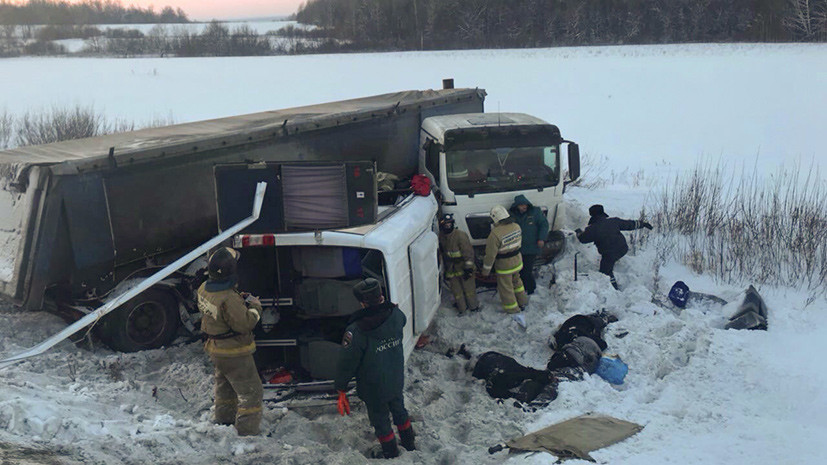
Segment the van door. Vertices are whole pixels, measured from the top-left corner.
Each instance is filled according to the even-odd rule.
[[[425,231],[409,245],[409,256],[413,296],[413,328],[414,334],[418,334],[426,330],[440,304],[439,272],[437,259],[438,239],[436,234],[432,231]]]

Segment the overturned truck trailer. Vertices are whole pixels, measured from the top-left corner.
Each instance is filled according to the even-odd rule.
[[[476,88],[400,92],[325,104],[211,120],[4,151],[0,153],[0,293],[24,308],[54,310],[76,318],[105,301],[115,290],[149,274],[217,234],[219,227],[217,215],[216,165],[274,162],[375,162],[376,170],[407,178],[418,171],[420,126],[425,117],[451,114],[482,112],[485,92]],[[159,347],[172,340],[187,313],[192,313],[192,289],[199,277],[181,272],[112,313],[101,326],[110,345],[125,350]],[[347,226],[356,226],[376,220],[359,212],[377,210],[350,200]]]

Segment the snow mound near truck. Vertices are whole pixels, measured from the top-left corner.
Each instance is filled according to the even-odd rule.
[[[602,463],[652,463],[679,456],[683,463],[719,463],[723,458],[732,463],[788,459],[792,449],[799,461],[815,463],[824,451],[819,440],[827,430],[823,386],[825,375],[811,372],[805,353],[821,353],[827,339],[817,317],[827,306],[822,300],[802,311],[806,297],[785,289],[761,289],[768,306],[774,309],[774,325],[766,332],[723,331],[730,309],[690,308],[680,311],[652,303],[651,252],[643,250],[618,262],[617,272],[623,291],[615,292],[597,270],[597,254],[585,247],[570,250],[556,265],[557,285],[547,288],[551,267],[539,269],[539,286],[525,314],[529,326],[525,331],[499,310],[498,296],[481,290],[482,311],[458,316],[446,299],[430,331],[432,343],[411,355],[406,372],[406,398],[417,432],[418,451],[404,453],[395,463],[549,463],[549,454],[510,456],[504,453],[488,455],[487,447],[587,412],[603,413],[646,426],[643,431],[627,440],[591,454]],[[233,428],[211,424],[212,368],[199,342],[181,343],[172,348],[120,355],[102,347],[79,348],[66,341],[49,353],[0,372],[0,442],[34,450],[61,463],[203,463],[204,458],[233,463],[368,463],[364,453],[376,444],[362,403],[354,403],[354,415],[340,418],[333,403],[325,407],[288,409],[266,403],[261,437],[239,439]],[[613,386],[596,376],[559,384],[559,397],[546,408],[532,411],[490,398],[482,382],[469,375],[473,360],[444,354],[463,343],[474,356],[492,350],[508,354],[527,366],[542,368],[552,353],[546,343],[556,327],[570,316],[605,308],[620,318],[605,329],[608,351],[620,354],[630,369],[623,386]],[[63,321],[49,314],[17,311],[4,304],[0,309],[0,349],[5,352],[27,348],[64,327]],[[692,286],[734,300],[742,290],[713,284],[708,278],[692,276]],[[662,270],[664,282],[691,275],[683,267],[672,265]],[[579,250],[582,275],[573,280],[572,255]],[[783,450],[773,445],[783,442],[791,446]]]

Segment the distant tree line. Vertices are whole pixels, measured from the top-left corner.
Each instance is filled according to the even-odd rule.
[[[211,21],[201,33],[192,32],[182,28],[157,25],[145,34],[133,29],[127,30],[107,29],[106,34],[88,39],[83,53],[94,55],[137,56],[155,55],[160,56],[195,57],[208,56],[257,56],[330,52],[344,50],[330,39],[316,37],[312,34],[291,26],[275,31],[259,34],[248,25],[241,25],[231,29],[221,22]]]
[[[27,55],[49,56],[70,54],[67,48],[58,41],[65,39],[83,39],[83,48],[79,51],[73,51],[73,55],[130,57],[141,56],[169,56],[188,57],[211,56],[257,56],[314,53],[332,53],[352,50],[349,43],[336,41],[324,36],[324,31],[320,29],[308,30],[290,25],[280,29],[260,34],[247,24],[230,29],[226,24],[212,20],[199,34],[182,25],[155,24],[146,34],[138,29],[71,25],[23,26],[0,25],[0,58]]]
[[[185,12],[181,8],[174,9],[169,6],[164,7],[161,11],[156,13],[153,7],[142,8],[132,5],[125,8],[119,0],[88,0],[78,3],[72,3],[62,0],[31,0],[23,4],[12,3],[7,0],[0,0],[0,24],[7,25],[77,25],[100,24],[153,23],[185,23],[189,21]]]
[[[429,49],[531,47],[570,45],[677,43],[687,42],[774,41],[827,41],[827,0],[309,0],[297,10],[296,18],[299,22],[324,28],[332,38],[350,42],[358,48]]]

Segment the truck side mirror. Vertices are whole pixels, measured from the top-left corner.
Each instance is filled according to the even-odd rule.
[[[569,182],[573,182],[579,179],[580,175],[580,164],[579,145],[575,143],[569,143],[567,153],[568,151],[568,162]]]

